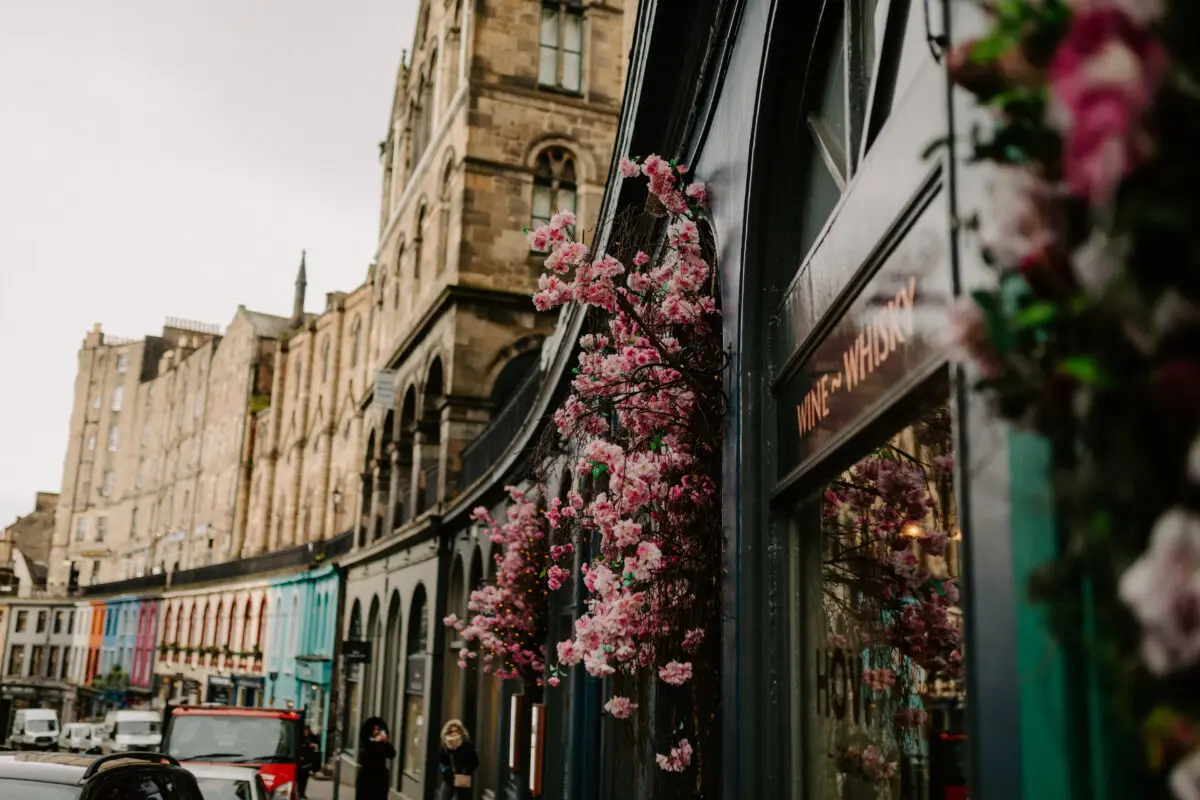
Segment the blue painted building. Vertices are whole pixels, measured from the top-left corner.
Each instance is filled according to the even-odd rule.
[[[119,666],[127,673],[132,673],[137,633],[138,617],[142,598],[131,596],[121,596],[105,600],[105,614],[99,672],[101,676],[107,675],[113,666]]]
[[[323,752],[327,734],[333,727],[329,718],[333,659],[338,627],[338,573],[331,565],[314,570],[273,580],[268,591],[268,619],[265,654],[265,700],[267,705],[284,708],[290,704],[299,709],[307,709],[307,725],[320,735]]]

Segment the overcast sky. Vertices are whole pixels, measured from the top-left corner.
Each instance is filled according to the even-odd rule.
[[[385,136],[394,82],[402,51],[411,47],[417,0],[1,0],[0,10],[0,527],[32,509],[35,490],[59,491],[71,405],[77,351],[92,323],[101,322],[106,332],[132,338],[157,333],[168,315],[227,325],[240,302],[256,310],[288,314],[301,249],[308,249],[308,310],[321,310],[325,292],[358,285],[374,252],[380,185],[377,144]]]

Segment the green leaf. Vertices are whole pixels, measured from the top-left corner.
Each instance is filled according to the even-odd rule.
[[[1009,353],[1013,347],[1013,336],[1005,316],[1002,299],[999,294],[989,291],[979,290],[972,293],[973,298],[983,313],[985,325],[988,331],[990,341],[998,353],[1002,355]]]
[[[1059,363],[1057,373],[1074,378],[1081,383],[1089,385],[1101,385],[1107,383],[1107,379],[1096,359],[1092,356],[1072,356]]]
[[[1012,327],[1016,329],[1024,329],[1041,327],[1055,320],[1059,315],[1060,310],[1057,304],[1047,301],[1040,301],[1031,304],[1018,312],[1012,320]]]

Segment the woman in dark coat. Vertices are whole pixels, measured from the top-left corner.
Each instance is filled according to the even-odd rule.
[[[439,759],[440,771],[443,783],[440,796],[441,800],[470,800],[472,796],[473,775],[480,764],[476,749],[470,740],[465,727],[460,720],[452,719],[443,726]]]
[[[356,784],[356,800],[387,800],[390,782],[390,775],[387,761],[396,756],[396,750],[389,740],[386,723],[380,718],[372,717],[365,721],[360,734],[360,744],[358,756],[358,772]]]

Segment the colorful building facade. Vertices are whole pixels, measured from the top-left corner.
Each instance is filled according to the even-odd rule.
[[[267,604],[275,611],[268,617],[265,661],[266,677],[265,690],[267,704],[277,707],[292,706],[306,710],[307,725],[321,736],[323,750],[327,731],[331,730],[329,719],[335,645],[337,639],[339,578],[335,567],[325,566],[306,573],[276,579],[269,585]]]

